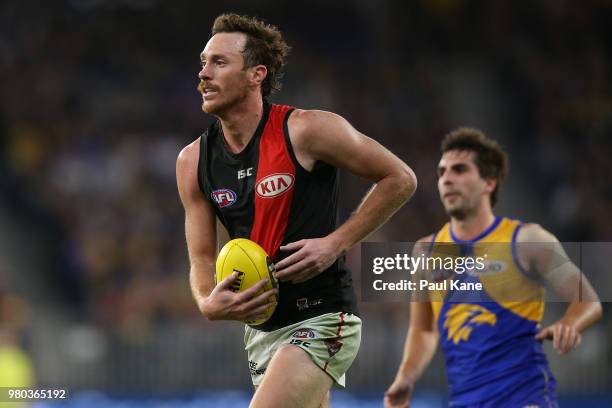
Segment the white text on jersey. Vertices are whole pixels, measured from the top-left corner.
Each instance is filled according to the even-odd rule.
[[[238,170],[237,174],[238,176],[238,180],[242,179],[246,177],[249,177],[253,175],[253,167],[250,167],[245,170],[245,169]]]

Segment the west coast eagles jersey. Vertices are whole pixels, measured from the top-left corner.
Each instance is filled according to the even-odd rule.
[[[520,221],[498,217],[488,229],[470,242],[456,239],[449,222],[433,237],[430,248],[430,256],[440,256],[444,255],[482,257],[485,267],[477,272],[473,269],[465,273],[452,273],[433,278],[438,281],[452,279],[467,283],[482,283],[483,290],[476,292],[457,291],[448,284],[448,290],[430,291],[430,298],[446,363],[451,396],[450,406],[498,407],[555,406],[555,380],[549,368],[541,343],[535,340],[544,311],[544,291],[542,283],[523,269],[517,258],[516,236],[522,225]]]

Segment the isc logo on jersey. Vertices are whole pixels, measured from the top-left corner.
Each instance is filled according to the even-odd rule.
[[[289,190],[292,186],[294,181],[293,175],[286,173],[282,173],[278,174],[274,174],[267,176],[263,178],[257,183],[256,188],[256,192],[258,196],[265,198],[269,198],[278,196]]]
[[[211,194],[212,199],[222,208],[230,206],[235,203],[237,198],[237,194],[233,191],[229,189],[217,189],[219,190],[214,190]]]

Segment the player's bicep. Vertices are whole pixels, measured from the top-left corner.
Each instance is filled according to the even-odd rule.
[[[590,284],[576,264],[570,259],[562,245],[555,236],[538,225],[530,224],[522,228],[517,238],[518,242],[517,251],[521,262],[527,266],[527,270],[546,283],[565,301],[588,300],[593,300],[597,297]]]
[[[298,143],[313,160],[319,160],[336,167],[346,169],[352,173],[372,181],[376,182],[391,174],[400,172],[407,173],[411,172],[407,165],[379,143],[356,130],[350,123],[340,116],[329,112],[317,111],[303,111],[298,115],[296,129],[301,139]]]
[[[213,261],[216,251],[216,217],[214,211],[204,195],[200,190],[197,178],[197,169],[199,154],[197,147],[192,144],[183,150],[177,160],[176,171],[178,191],[185,211],[185,232],[190,260],[191,264],[202,262],[209,263]]]
[[[209,203],[202,197],[200,200],[192,202],[185,209],[185,232],[188,250],[191,263],[198,262],[210,262],[214,261],[217,247],[216,228],[216,217]]]

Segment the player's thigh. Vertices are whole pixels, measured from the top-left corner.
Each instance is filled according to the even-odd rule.
[[[329,408],[331,392],[331,390],[329,390],[324,397],[320,405],[318,406],[321,408]],[[259,386],[254,386],[255,391],[257,391],[258,387]]]
[[[328,403],[328,393],[332,386],[333,382],[332,378],[313,362],[310,356],[299,347],[292,345],[285,345],[278,349],[271,361],[262,382],[258,387],[251,402],[250,408],[282,408],[286,407],[305,408],[317,408]]]
[[[319,406],[321,408],[329,408],[330,404],[330,398],[331,390],[327,392]],[[258,388],[258,386],[254,386],[255,392]],[[251,405],[252,407],[252,404]]]

